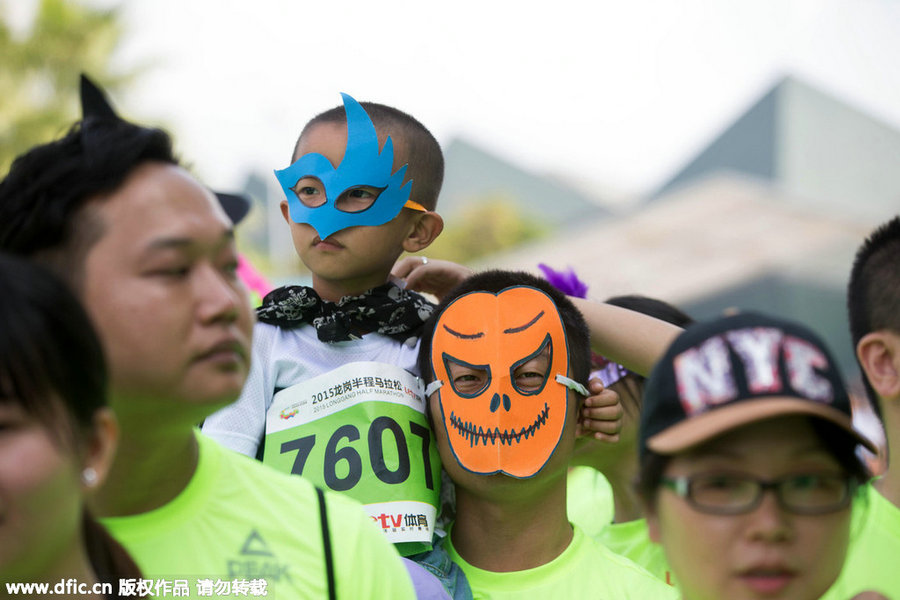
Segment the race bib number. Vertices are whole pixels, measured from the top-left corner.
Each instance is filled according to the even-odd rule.
[[[393,543],[418,542],[431,544],[439,497],[440,461],[425,413],[424,391],[421,380],[399,366],[370,362],[354,362],[276,393],[268,411],[263,462],[281,471],[303,476],[318,486],[345,493],[364,504],[368,513]]]

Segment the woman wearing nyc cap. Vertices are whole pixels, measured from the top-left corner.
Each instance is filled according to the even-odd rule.
[[[829,351],[817,336],[801,325],[747,312],[692,326],[677,338],[655,368],[646,386],[639,438],[640,458],[639,490],[645,502],[651,539],[662,544],[684,600],[738,600],[762,598],[809,600],[819,598],[836,579],[842,566],[850,533],[850,506],[857,487],[869,475],[855,453],[858,443],[870,447],[872,443],[852,428],[849,397]]]

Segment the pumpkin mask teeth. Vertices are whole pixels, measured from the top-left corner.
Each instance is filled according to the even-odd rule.
[[[428,390],[437,393],[441,422],[454,458],[465,470],[484,475],[501,473],[518,478],[533,477],[544,467],[561,439],[568,413],[568,388],[585,390],[567,377],[569,364],[568,351],[562,320],[552,299],[541,290],[526,286],[514,286],[498,292],[471,292],[453,300],[437,319],[430,357],[435,380]]]
[[[486,446],[488,441],[493,445],[498,441],[502,444],[518,443],[522,439],[526,440],[538,430],[541,426],[547,422],[549,414],[549,406],[545,403],[543,409],[531,425],[516,432],[507,430],[501,431],[497,428],[485,432],[479,425],[477,433],[472,424],[467,422],[463,422],[451,412],[450,422],[462,436],[469,440],[470,446],[478,445],[479,441]]]

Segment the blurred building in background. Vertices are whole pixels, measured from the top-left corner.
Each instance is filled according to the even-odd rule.
[[[475,265],[523,269],[535,272],[540,261],[556,268],[572,267],[590,287],[590,296],[599,299],[618,294],[635,293],[658,297],[677,304],[697,318],[711,317],[729,308],[764,310],[808,323],[826,337],[848,375],[857,373],[845,312],[845,287],[855,250],[873,228],[900,211],[900,131],[791,77],[777,83],[656,191],[614,216],[605,214],[560,231],[546,240],[484,258]],[[553,198],[544,203],[552,210]]]

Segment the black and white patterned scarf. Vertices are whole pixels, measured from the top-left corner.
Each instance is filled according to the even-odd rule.
[[[310,324],[316,328],[319,341],[335,342],[359,339],[366,333],[375,332],[388,336],[402,343],[419,336],[422,326],[434,311],[434,305],[418,293],[402,289],[393,283],[386,283],[357,296],[345,296],[335,303],[323,300],[310,286],[285,286],[274,290],[265,296],[262,305],[256,311],[259,321],[288,329]]]

